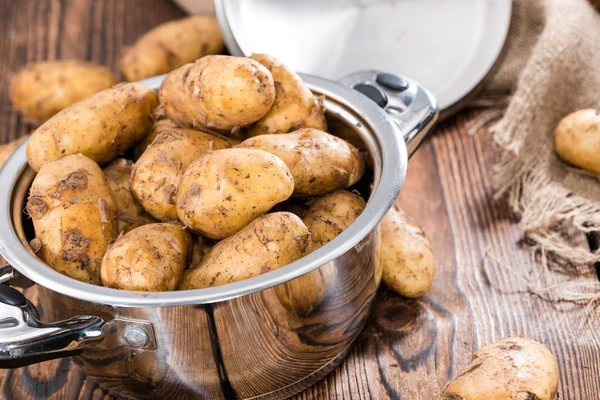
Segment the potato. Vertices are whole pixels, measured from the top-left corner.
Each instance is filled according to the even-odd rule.
[[[190,260],[189,264],[190,268],[199,264],[206,253],[213,247],[216,242],[212,240],[204,238],[201,236],[195,236],[192,244]]]
[[[163,221],[175,221],[178,217],[175,202],[175,195],[180,181],[186,168],[198,157],[214,150],[229,148],[229,141],[200,131],[176,128],[163,131],[146,150],[134,165],[131,177],[131,185],[134,196],[144,208],[148,212],[157,219]]]
[[[206,56],[192,64],[188,64],[168,74],[163,82],[159,91],[159,97],[164,106],[165,115],[178,125],[198,129],[210,129],[230,133],[255,122],[264,116],[272,106],[275,96],[275,89],[271,73],[262,65],[256,61],[247,58],[227,56]]]
[[[311,251],[317,250],[335,237],[344,230],[358,217],[365,207],[365,202],[360,196],[346,191],[340,190],[316,200],[308,210],[303,220],[311,235]],[[334,264],[330,263],[296,279],[277,286],[276,291],[278,298],[283,306],[290,312],[296,315],[307,316],[323,302],[337,279],[337,270]]]
[[[554,133],[554,144],[557,155],[565,161],[575,166],[600,175],[600,110],[588,109],[583,109],[570,114],[563,118],[559,123]]]
[[[103,256],[117,232],[117,208],[113,194],[100,167],[92,160],[82,155],[70,155],[47,163],[40,170],[32,183],[26,209],[33,222],[36,236],[42,245],[37,253],[51,268],[72,278],[91,283],[100,284],[100,267]]]
[[[323,246],[336,237],[343,231],[349,227],[363,211],[366,205],[364,200],[359,196],[353,193],[343,190],[342,189],[317,199],[310,207],[303,219],[311,234],[312,248],[312,252]]]
[[[148,147],[156,138],[160,133],[170,130],[175,129],[180,129],[178,126],[168,119],[160,119],[154,123],[150,131],[143,140],[136,144],[133,150],[133,160],[138,160]]]
[[[425,295],[431,287],[435,272],[435,264],[431,242],[420,226],[395,205],[381,221],[380,226],[382,245],[381,254],[383,266],[383,282],[390,289],[403,296],[410,297],[417,297]]]
[[[263,135],[247,139],[237,147],[261,149],[277,156],[288,166],[294,179],[294,196],[303,197],[320,195],[349,187],[359,181],[364,172],[365,166],[363,158],[357,149],[349,143],[337,137],[316,129],[306,128],[287,134],[281,134]]]
[[[120,289],[139,291],[168,291],[175,290],[178,286],[186,263],[188,251],[192,238],[182,225],[178,223],[155,223],[141,226],[120,237],[110,247],[102,260],[101,271],[102,282],[104,286]]]
[[[132,169],[132,162],[123,158],[119,158],[103,169],[106,178],[116,201],[117,211],[118,233],[126,233],[133,229],[146,224],[158,222],[144,211],[143,207],[135,200],[131,190],[130,178]]]
[[[46,163],[66,155],[81,153],[102,165],[108,163],[144,137],[152,125],[152,111],[157,105],[157,98],[154,91],[140,83],[125,83],[98,93],[63,110],[54,116],[33,132],[27,146],[27,157],[30,167],[37,171]]]
[[[311,91],[297,74],[286,66],[271,56],[263,54],[253,54],[250,58],[259,62],[272,72],[276,93],[273,105],[267,114],[249,128],[249,135],[254,136],[266,134],[272,134],[285,133],[302,128],[313,128],[325,131],[328,126],[324,115],[325,111],[322,98],[313,95]]]
[[[472,362],[466,367],[451,381],[447,384],[438,400],[506,400],[510,399],[519,400],[554,400],[558,384],[558,368],[556,360],[549,350],[541,344],[533,340],[516,337],[502,339],[485,346],[474,353]]]
[[[211,16],[199,15],[163,23],[145,34],[126,50],[120,62],[121,72],[127,81],[134,81],[169,72],[206,55],[219,53],[223,48],[223,39],[216,19]]]
[[[0,166],[1,168],[4,164],[16,149],[28,136],[26,135],[2,145],[0,145]]]
[[[42,123],[65,108],[96,93],[111,87],[116,83],[114,78],[109,69],[92,63],[80,60],[57,60],[55,61],[46,61],[29,64],[15,74],[10,81],[9,96],[15,108],[21,112],[25,118],[35,123]]]
[[[293,192],[294,184],[290,171],[280,159],[269,153],[259,150],[238,148],[214,151],[199,158],[188,167],[181,180],[177,193],[177,213],[181,221],[189,228],[195,232],[211,239],[221,239],[236,233],[254,219],[268,211],[276,204],[289,198]]]
[[[285,212],[277,212],[264,215],[256,219],[237,233],[217,243],[206,254],[200,263],[192,269],[185,271],[179,287],[180,290],[202,288],[221,285],[246,279],[268,272],[286,265],[300,258],[306,254],[310,245],[310,236],[306,227],[300,218],[291,213]]]

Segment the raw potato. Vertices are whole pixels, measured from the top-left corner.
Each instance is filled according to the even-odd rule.
[[[300,218],[291,213],[285,212],[267,214],[256,219],[236,234],[219,242],[206,253],[200,264],[190,270],[185,270],[179,289],[184,290],[217,286],[250,278],[268,272],[286,265],[302,257],[308,252],[310,244],[310,236],[306,227]]]
[[[435,272],[435,264],[431,242],[420,226],[395,205],[381,221],[380,227],[382,243],[383,282],[388,288],[401,295],[408,297],[417,297],[425,295],[431,287]]]
[[[36,123],[42,123],[65,108],[96,93],[111,87],[116,83],[112,73],[106,68],[89,62],[78,60],[57,60],[28,64],[11,78],[9,92],[10,99],[13,104],[23,115],[27,119]]]
[[[294,196],[301,197],[315,196],[346,188],[358,182],[364,173],[365,167],[364,160],[357,148],[342,139],[317,129],[306,128],[287,134],[280,134],[262,135],[245,140],[238,147],[261,149],[277,156],[288,166],[294,179]]]
[[[132,167],[132,162],[123,158],[119,158],[103,169],[105,175],[111,190],[116,200],[117,210],[118,233],[126,233],[137,227],[151,223],[158,222],[144,211],[143,207],[136,201],[132,193],[131,188],[130,179]]]
[[[170,130],[175,129],[180,129],[178,126],[168,119],[160,119],[154,123],[150,131],[143,140],[136,145],[133,150],[133,157],[134,161],[140,158],[141,156],[152,142],[153,142],[160,133]]]
[[[312,251],[317,250],[339,235],[343,231],[349,227],[363,211],[366,205],[364,200],[359,196],[353,193],[343,190],[342,189],[317,199],[311,206],[303,219],[311,234],[312,247]]]
[[[127,290],[142,291],[172,291],[178,287],[184,269],[186,265],[188,250],[191,244],[191,236],[180,223],[156,223],[142,226],[135,229],[117,239],[114,244],[110,246],[102,261],[101,274],[103,285],[108,287]]]
[[[0,145],[0,166],[1,168],[4,164],[16,149],[28,136],[25,135],[6,144]]]
[[[152,112],[157,105],[157,94],[145,85],[138,83],[124,83],[96,94],[61,111],[41,126],[32,134],[27,146],[27,157],[30,167],[37,171],[46,163],[66,155],[81,153],[102,165],[110,162],[135,143],[143,139],[152,125]]]
[[[163,131],[153,142],[135,163],[131,177],[131,186],[135,197],[148,213],[157,219],[163,221],[172,221],[178,218],[175,202],[175,195],[180,181],[187,167],[197,158],[202,155],[216,150],[230,147],[229,141],[203,132],[188,129],[172,128]]]
[[[216,242],[209,239],[204,238],[201,236],[196,236],[193,241],[189,266],[193,267],[199,264],[206,253],[213,247]]]
[[[449,382],[438,399],[440,400],[554,400],[558,384],[558,368],[556,360],[550,351],[543,345],[533,340],[516,337],[502,339],[485,346],[478,350],[473,356],[472,362],[459,373],[456,378]]]
[[[163,23],[145,34],[132,46],[127,49],[120,62],[120,70],[127,81],[134,81],[169,72],[206,55],[219,53],[223,48],[223,39],[217,21],[214,17],[199,15]]]
[[[249,128],[249,135],[254,136],[266,134],[272,134],[285,133],[302,128],[315,128],[323,131],[327,131],[327,123],[324,115],[325,111],[322,98],[313,95],[311,91],[296,73],[271,56],[263,54],[253,54],[250,58],[256,60],[269,69],[273,77],[276,91],[275,100],[273,105],[267,114]]]
[[[32,184],[26,209],[33,222],[35,233],[41,247],[37,253],[47,264],[59,272],[84,282],[100,284],[100,267],[103,256],[117,232],[117,209],[113,194],[100,167],[92,160],[82,155],[70,155],[46,164],[40,169]]]
[[[327,243],[348,227],[360,214],[364,210],[365,202],[360,196],[346,191],[340,190],[318,199],[312,204],[303,220],[311,235],[311,251],[315,251]],[[300,277],[275,287],[280,303],[290,312],[296,315],[306,316],[316,309],[326,298],[332,286],[336,283],[337,273],[335,264],[331,263]]]
[[[241,127],[248,126],[263,117],[270,110],[275,98],[275,89],[272,75],[263,65],[250,58],[214,55],[201,58],[192,64],[188,64],[168,74],[163,82],[159,91],[159,97],[164,106],[165,115],[178,125],[198,129],[211,129],[229,133],[237,131]]]
[[[565,161],[573,165],[587,170],[600,175],[600,110],[588,109],[583,109],[570,114],[563,118],[559,123],[554,134],[554,144],[557,155]]]
[[[237,232],[257,217],[267,212],[276,204],[289,198],[293,192],[294,184],[290,171],[280,159],[269,153],[259,150],[238,148],[214,151],[199,158],[188,167],[181,180],[177,193],[177,213],[180,220],[189,228],[195,232],[211,239],[222,239]]]

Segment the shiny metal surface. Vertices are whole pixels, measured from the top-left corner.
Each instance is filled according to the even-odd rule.
[[[369,166],[360,190],[368,200],[366,209],[350,227],[327,245],[300,260],[280,269],[248,280],[214,288],[175,292],[147,293],[116,290],[82,283],[57,273],[38,259],[28,244],[33,237],[31,222],[22,212],[34,173],[26,164],[24,145],[9,159],[0,173],[0,211],[4,216],[0,231],[0,250],[13,266],[38,284],[40,299],[39,311],[44,321],[62,321],[81,315],[93,316],[104,322],[101,328],[101,340],[75,342],[72,346],[82,352],[73,358],[88,375],[114,394],[140,398],[184,399],[203,398],[282,399],[306,388],[322,378],[341,361],[366,322],[376,293],[375,276],[379,244],[378,223],[397,197],[406,173],[407,154],[400,130],[385,113],[366,97],[339,84],[314,77],[303,76],[313,91],[326,96],[325,104],[331,132],[359,146],[367,155]],[[306,297],[307,282],[326,295],[316,298]],[[290,301],[282,301],[282,292]],[[0,356],[0,367],[6,365]]]

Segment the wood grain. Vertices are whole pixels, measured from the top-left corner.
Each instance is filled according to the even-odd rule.
[[[437,273],[430,295],[417,300],[404,299],[386,290],[381,290],[369,322],[344,362],[323,380],[294,399],[432,399],[452,376],[469,362],[473,350],[490,341],[509,335],[522,335],[536,339],[547,345],[556,356],[560,366],[560,399],[595,399],[600,391],[600,321],[597,308],[548,302],[530,293],[521,276],[535,266],[504,203],[494,201],[490,177],[493,164],[499,155],[485,131],[470,137],[465,127],[476,114],[464,112],[441,125],[410,161],[408,177],[398,203],[423,225],[435,245]],[[161,22],[183,16],[184,12],[167,0],[24,0],[0,2],[0,139],[3,144],[32,130],[12,109],[8,99],[8,83],[11,75],[28,62],[47,59],[83,58],[107,65],[116,73],[120,52],[141,34]],[[2,371],[2,397],[8,399],[99,399],[110,398],[67,359],[14,370]],[[576,280],[590,282],[598,281],[592,266],[586,269],[554,271],[557,281]],[[586,245],[584,238],[574,237],[581,245]],[[27,295],[35,296],[34,288]]]

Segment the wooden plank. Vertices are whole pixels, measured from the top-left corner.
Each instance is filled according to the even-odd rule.
[[[494,201],[490,177],[493,163],[500,156],[487,133],[469,137],[465,127],[474,114],[466,112],[442,124],[410,161],[408,177],[398,203],[423,225],[435,245],[437,272],[431,293],[422,299],[408,300],[384,290],[380,293],[368,325],[345,361],[319,384],[294,397],[301,399],[432,399],[452,375],[469,362],[473,349],[503,336],[520,334],[537,339],[546,344],[560,361],[560,399],[593,399],[600,393],[600,324],[596,310],[565,303],[550,303],[530,293],[519,275],[536,266],[521,243],[520,233],[504,203]],[[60,58],[83,58],[107,65],[117,74],[120,52],[141,34],[159,23],[183,16],[183,12],[167,0],[25,0],[0,2],[0,114],[0,142],[6,142],[31,130],[11,108],[8,98],[9,77],[28,61]],[[52,361],[35,366],[2,372],[2,396],[7,399],[109,399],[106,394],[69,361]],[[555,271],[558,280],[578,279],[591,282],[597,279],[593,268],[576,270],[576,275]],[[584,237],[575,237],[581,244],[585,245]]]

